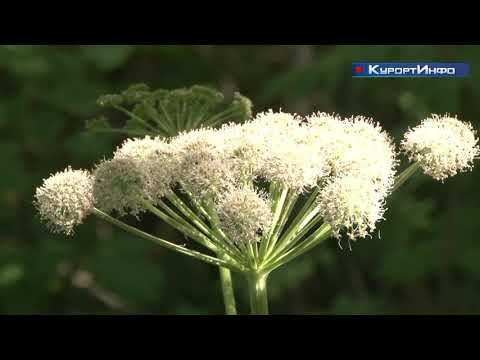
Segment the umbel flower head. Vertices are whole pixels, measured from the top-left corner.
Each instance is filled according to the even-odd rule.
[[[339,237],[341,229],[346,229],[349,238],[353,240],[364,237],[374,229],[377,221],[381,219],[385,210],[384,205],[383,196],[369,179],[353,176],[341,176],[329,181],[326,185],[320,192],[318,198],[320,213],[326,222],[332,227],[334,236]]]
[[[387,196],[393,184],[397,162],[395,147],[392,140],[379,124],[368,118],[356,116],[345,120],[337,116],[323,113],[317,113],[307,118],[310,141],[315,144],[316,149],[325,157],[327,172],[330,177],[350,175],[370,179],[379,192]]]
[[[36,189],[34,204],[39,212],[41,218],[47,225],[52,232],[58,233],[62,232],[68,235],[72,234],[75,226],[80,225],[88,215],[93,207],[93,178],[89,172],[82,170],[73,170],[69,167],[63,171],[55,173],[43,182],[43,185]]]
[[[96,167],[94,171],[94,182],[93,191],[95,202],[95,206],[108,213],[114,210],[120,215],[124,215],[129,213],[135,216],[145,210],[141,200],[148,198],[148,194],[144,191],[147,187],[147,180],[138,162],[130,158],[112,158],[114,159],[101,161]]]
[[[331,226],[334,236],[338,237],[344,228],[350,239],[362,238],[374,230],[378,220],[382,219],[385,210],[383,206],[385,198],[391,191],[394,181],[395,169],[398,164],[395,148],[391,139],[379,124],[368,118],[360,116],[343,119],[338,116],[324,113],[318,113],[306,118],[309,141],[316,145],[316,150],[324,155],[327,176],[323,177],[318,197],[319,210],[323,220]]]
[[[316,144],[308,139],[309,128],[301,126],[302,120],[298,115],[281,112],[276,113],[271,111],[258,114],[256,118],[244,125],[249,137],[257,138],[255,143],[258,149],[258,175],[266,180],[279,183],[293,190],[303,192],[315,186],[320,178],[326,175],[325,159],[321,152],[317,151]]]
[[[401,145],[410,160],[418,162],[426,174],[437,180],[442,181],[458,172],[462,172],[472,169],[473,161],[479,154],[478,140],[470,123],[464,122],[447,114],[443,115],[438,115],[434,114],[423,120],[421,124],[413,129],[409,129],[405,135]]]
[[[232,171],[232,163],[226,159],[218,144],[222,134],[217,131],[210,129],[202,129],[181,134],[172,140],[171,145],[175,152],[174,158],[175,166],[174,176],[175,182],[179,183],[183,189],[193,194],[199,200],[207,203],[218,199],[218,196],[235,182]]]
[[[273,215],[271,209],[271,205],[266,194],[256,190],[252,187],[244,187],[238,188],[231,188],[222,195],[219,200],[216,209],[219,217],[221,229],[235,242],[255,242],[259,241],[269,228],[272,221]]]
[[[93,171],[93,176],[86,172],[67,170],[54,176],[37,190],[36,203],[41,215],[54,230],[70,233],[75,225],[81,222],[94,204],[103,211],[137,216],[152,205],[165,205],[174,199],[172,192],[178,188],[192,198],[194,204],[210,211],[216,211],[221,229],[234,242],[256,243],[270,232],[273,222],[272,207],[280,193],[294,198],[301,194],[317,190],[317,211],[338,238],[343,231],[352,239],[363,238],[374,230],[377,222],[383,218],[385,200],[393,188],[398,159],[393,141],[377,122],[362,116],[343,118],[335,114],[317,113],[305,118],[284,112],[274,112],[269,110],[241,124],[233,123],[223,125],[220,129],[206,128],[184,132],[168,140],[149,136],[127,140],[116,150],[112,159],[100,162]],[[479,153],[478,141],[470,124],[463,122],[454,117],[433,115],[415,128],[408,131],[401,145],[410,160],[418,162],[425,172],[439,180],[471,168],[474,159]],[[271,194],[258,190],[263,185],[270,185]],[[166,195],[169,201],[162,201]]]
[[[347,190],[344,178],[350,176],[358,180],[364,189],[369,185],[371,191],[364,192],[363,196],[373,195],[374,200],[361,202],[357,205],[380,204],[392,186],[396,163],[395,150],[391,140],[378,124],[364,117],[355,117],[344,119],[334,115],[319,113],[304,120],[298,116],[289,113],[268,111],[259,114],[253,119],[242,124],[227,124],[218,129],[205,128],[181,133],[169,142],[150,137],[128,140],[116,151],[113,159],[99,165],[95,171],[95,203],[104,211],[116,210],[120,214],[130,213],[136,215],[143,210],[143,199],[154,203],[176,184],[200,201],[214,207],[218,212],[222,228],[235,241],[257,241],[268,228],[272,211],[268,195],[255,189],[256,181],[260,179],[275,183],[298,193],[309,191],[319,185],[323,190],[318,201],[327,201],[337,189],[344,198]],[[362,213],[361,208],[347,219],[341,214],[335,217],[334,211],[345,211],[338,203],[336,207],[324,207],[324,218],[338,234],[341,227],[347,228],[351,237],[362,237],[374,228],[375,221],[381,218],[383,208],[371,206]],[[339,199],[344,206],[350,206],[343,197]]]
[[[167,144],[158,137],[153,138],[147,135],[143,138],[139,138],[129,139],[125,140],[121,146],[117,148],[114,154],[114,158],[130,158],[139,160],[143,160],[148,159],[158,151],[163,151],[166,145]]]
[[[153,138],[147,136],[143,138],[128,139],[118,148],[114,154],[114,159],[123,161],[125,163],[132,163],[141,178],[141,182],[144,187],[140,190],[145,193],[145,197],[150,199],[155,203],[166,195],[170,188],[174,185],[176,172],[174,158],[175,154],[170,144],[158,137]]]

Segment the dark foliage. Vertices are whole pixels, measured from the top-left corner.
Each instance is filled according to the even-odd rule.
[[[269,109],[308,113],[319,110],[346,115],[358,114],[375,117],[398,141],[406,130],[431,112],[450,112],[480,128],[480,111],[476,101],[480,96],[480,51],[474,46],[81,46],[0,46],[0,151],[3,171],[0,179],[0,313],[120,313],[209,314],[222,313],[223,307],[216,269],[134,238],[92,218],[79,228],[73,238],[50,234],[39,221],[32,205],[33,193],[44,177],[71,164],[74,168],[90,168],[97,159],[110,155],[128,132],[146,132],[146,127],[118,108],[121,104],[128,112],[148,114],[152,126],[162,116],[160,103],[175,107],[189,106],[189,94],[196,91],[205,92],[206,116],[191,122],[208,120],[211,114],[226,111],[231,120],[240,121],[249,114],[250,104],[238,92],[253,100],[255,112]],[[476,168],[473,173],[461,174],[441,184],[419,174],[390,199],[386,219],[374,236],[353,244],[353,251],[339,249],[335,240],[331,240],[271,275],[270,289],[271,313],[361,314],[368,313],[480,313],[477,297],[480,291],[479,192],[480,171]],[[350,65],[359,60],[404,61],[409,60],[468,61],[473,75],[464,79],[352,79]],[[181,235],[147,216],[143,221],[149,231],[180,243],[186,242]],[[240,312],[248,312],[243,280],[235,277]],[[170,103],[167,90],[180,88],[182,103]],[[98,118],[88,126],[98,132],[85,132],[85,120]],[[156,93],[144,86],[128,87],[144,82],[154,89],[167,89]],[[98,108],[96,101],[102,94],[118,94],[103,98]],[[101,115],[110,120],[97,120]]]

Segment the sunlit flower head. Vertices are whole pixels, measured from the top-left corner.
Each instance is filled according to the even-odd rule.
[[[474,131],[470,123],[464,122],[459,120],[455,117],[448,115],[433,115],[423,120],[420,125],[407,131],[401,144],[403,149],[411,161],[417,161],[426,174],[437,180],[441,181],[460,172],[471,170],[473,166],[473,161],[479,154],[478,140]]]
[[[339,237],[342,230],[345,230],[349,238],[353,240],[367,236],[370,232],[374,230],[376,222],[381,219],[385,210],[383,206],[383,196],[375,187],[370,179],[353,176],[340,176],[332,179],[323,187],[319,194],[318,199],[320,213],[326,223],[328,223],[332,228],[334,236]]]
[[[360,116],[343,119],[335,115],[323,113],[318,113],[306,118],[310,141],[325,159],[328,176],[355,176],[370,179],[381,194],[387,195],[393,185],[395,170],[398,163],[394,144],[392,140],[379,124],[368,118]]]
[[[176,171],[174,158],[175,154],[171,145],[165,141],[158,137],[153,138],[147,136],[143,138],[127,139],[117,150],[114,155],[114,159],[130,160],[142,175],[146,197],[150,198],[154,202],[163,198],[170,189],[174,186]]]
[[[262,237],[268,230],[272,221],[272,216],[271,205],[266,194],[251,187],[234,188],[232,187],[221,196],[216,207],[220,222],[220,226],[227,236],[235,242],[253,242],[260,241]]]
[[[250,129],[243,124],[230,123],[224,125],[216,132],[217,142],[217,147],[228,161],[230,164],[230,168],[233,177],[237,178],[241,182],[247,182],[252,181],[258,177],[263,166],[265,157],[263,156],[265,139],[265,135],[261,132],[250,131]]]
[[[218,146],[218,138],[215,138],[216,131],[208,129],[204,129],[181,134],[172,140],[171,144],[175,153],[175,172],[174,177],[185,191],[186,190],[193,194],[197,199],[206,202],[215,201],[219,195],[235,182],[231,169],[231,164],[226,160],[224,155]]]
[[[256,160],[258,176],[270,181],[279,183],[291,189],[302,192],[314,187],[317,183],[318,179],[326,175],[326,170],[324,156],[316,147],[314,143],[309,142],[309,129],[302,125],[302,119],[296,115],[282,112],[275,112],[271,111],[258,114],[255,119],[243,125],[249,143],[256,148]]]
[[[153,138],[149,136],[145,136],[144,138],[138,138],[126,139],[117,149],[114,154],[114,158],[128,158],[139,159],[139,160],[148,158],[158,150],[163,150],[165,142],[158,137]]]
[[[62,232],[68,235],[72,234],[75,227],[83,222],[93,208],[93,179],[89,172],[82,170],[73,170],[69,167],[63,171],[55,174],[44,180],[43,185],[36,189],[34,204],[39,212],[41,218],[47,225],[51,231],[56,233]]]

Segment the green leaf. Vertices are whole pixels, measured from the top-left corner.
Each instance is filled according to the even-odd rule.
[[[94,131],[92,132],[99,131],[107,131],[111,129],[111,127],[106,117],[104,116],[99,116],[99,117],[91,119],[86,121],[86,127],[88,131]]]

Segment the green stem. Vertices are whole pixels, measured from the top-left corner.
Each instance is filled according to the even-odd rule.
[[[267,250],[266,254],[267,258],[272,252],[274,250],[278,240],[278,238],[282,231],[289,217],[298,198],[298,194],[294,193],[289,193],[285,202],[284,203],[280,218],[277,223],[273,232],[270,239]]]
[[[269,233],[267,235],[263,240],[261,244],[260,251],[260,261],[262,261],[268,250],[270,246],[274,232],[280,219],[282,212],[283,207],[289,190],[285,187],[283,187],[280,192],[275,184],[271,184],[270,195],[273,200],[273,211],[274,215]]]
[[[240,243],[238,248],[231,240],[220,228],[218,215],[211,204],[205,204],[205,210],[208,214],[208,218],[212,228],[213,232],[219,239],[223,239],[224,242],[229,245],[230,248],[235,249],[235,251],[245,264],[251,264],[253,259],[248,255],[248,247],[244,243]]]
[[[219,271],[220,279],[226,314],[227,315],[235,315],[237,314],[235,298],[233,285],[230,269],[220,267]],[[194,196],[190,193],[186,192],[197,211],[205,217],[211,224],[214,237],[218,238],[218,247],[221,244],[233,250],[234,254],[237,254],[241,260],[244,260],[244,256],[229,240],[216,224],[214,219],[202,205],[196,201]],[[229,255],[218,253],[219,258],[225,259]],[[196,217],[200,222],[201,218]]]
[[[166,120],[167,120],[168,127],[170,130],[170,136],[174,136],[177,132],[175,127],[175,123],[172,119],[169,114],[166,110],[161,100],[159,100],[158,103],[159,106],[164,115]]]
[[[175,193],[174,191],[170,191],[166,196],[169,201],[188,218],[201,230],[205,233],[209,235],[210,234],[210,230],[206,224],[183,202]]]
[[[227,268],[234,271],[241,271],[241,269],[236,266],[236,264],[228,262],[222,259],[218,259],[214,257],[174,244],[166,240],[159,238],[126,224],[95,208],[94,208],[91,213],[112,224],[117,226],[133,235],[152,241],[164,247],[177,252],[197,259],[210,264]]]
[[[231,273],[229,269],[223,267],[219,267],[219,272],[222,291],[225,309],[225,315],[237,315],[236,305],[234,292]],[[224,255],[218,254],[220,259],[224,259]]]
[[[167,213],[162,212],[162,211],[154,206],[146,200],[142,200],[143,203],[146,209],[159,218],[174,228],[183,233],[189,237],[193,240],[198,242],[213,251],[217,250],[216,246],[212,244],[210,239],[201,232],[179,217],[175,218],[173,217],[177,215],[167,206],[163,203],[159,201],[159,204]]]
[[[194,195],[190,192],[184,189],[182,189],[183,192],[188,195],[189,199],[192,203],[195,209],[198,213],[209,221],[211,222],[212,220],[210,215],[207,211],[201,204],[198,200],[195,199]]]
[[[114,108],[119,111],[120,111],[129,116],[133,119],[135,119],[138,123],[142,124],[142,125],[155,133],[157,133],[157,129],[151,125],[146,121],[134,113],[130,111],[119,105],[114,105],[113,108]]]
[[[286,246],[286,247],[281,250],[278,254],[284,253],[288,251],[294,247],[312,228],[321,223],[322,219],[321,215],[320,214],[316,214],[311,221],[298,232],[292,240]],[[273,255],[272,258],[274,257]]]
[[[292,249],[287,245],[286,250],[283,246],[279,247],[278,252],[275,252],[267,262],[267,269],[270,271],[277,267],[290,261],[309,250],[330,236],[331,229],[327,224],[323,224],[309,239],[307,239],[295,248]],[[418,163],[413,163],[400,174],[396,176],[392,192],[396,190],[412,176],[420,167]],[[304,218],[315,214],[314,212],[317,208],[309,209],[303,215]],[[304,234],[303,230],[300,234],[296,234],[297,242]],[[317,214],[312,222],[315,223],[321,219]],[[296,231],[295,227],[299,224],[294,220],[295,226],[291,229]],[[286,237],[290,236],[290,230],[287,230]],[[282,253],[285,249],[286,252]],[[271,266],[272,262],[274,266]]]
[[[241,262],[243,260],[243,256],[234,245],[222,238],[220,234],[218,234],[214,226],[211,230],[173,191],[166,196],[174,206],[178,209],[191,221],[202,231],[208,236],[215,246],[221,248],[220,250],[226,253],[236,260]]]
[[[273,260],[273,263],[267,264],[265,268],[269,273],[278,267],[283,265],[299,256],[308,251],[331,236],[332,232],[331,227],[327,224],[323,224],[311,235],[301,243],[281,256]]]
[[[249,273],[247,276],[248,288],[250,301],[251,311],[252,315],[269,315],[268,306],[267,285],[268,273]]]
[[[276,256],[282,252],[296,238],[310,221],[315,218],[319,210],[315,202],[317,198],[318,192],[318,187],[316,187],[307,200],[302,208],[289,227],[279,240],[278,244],[271,255],[272,258]]]
[[[396,190],[409,178],[421,167],[418,163],[413,163],[399,175],[395,177],[395,182],[393,187],[392,192]]]
[[[203,124],[209,127],[213,127],[218,124],[218,122],[222,121],[226,119],[238,110],[234,108],[229,108],[203,121]],[[194,127],[196,127],[200,124],[198,122],[194,124]]]

